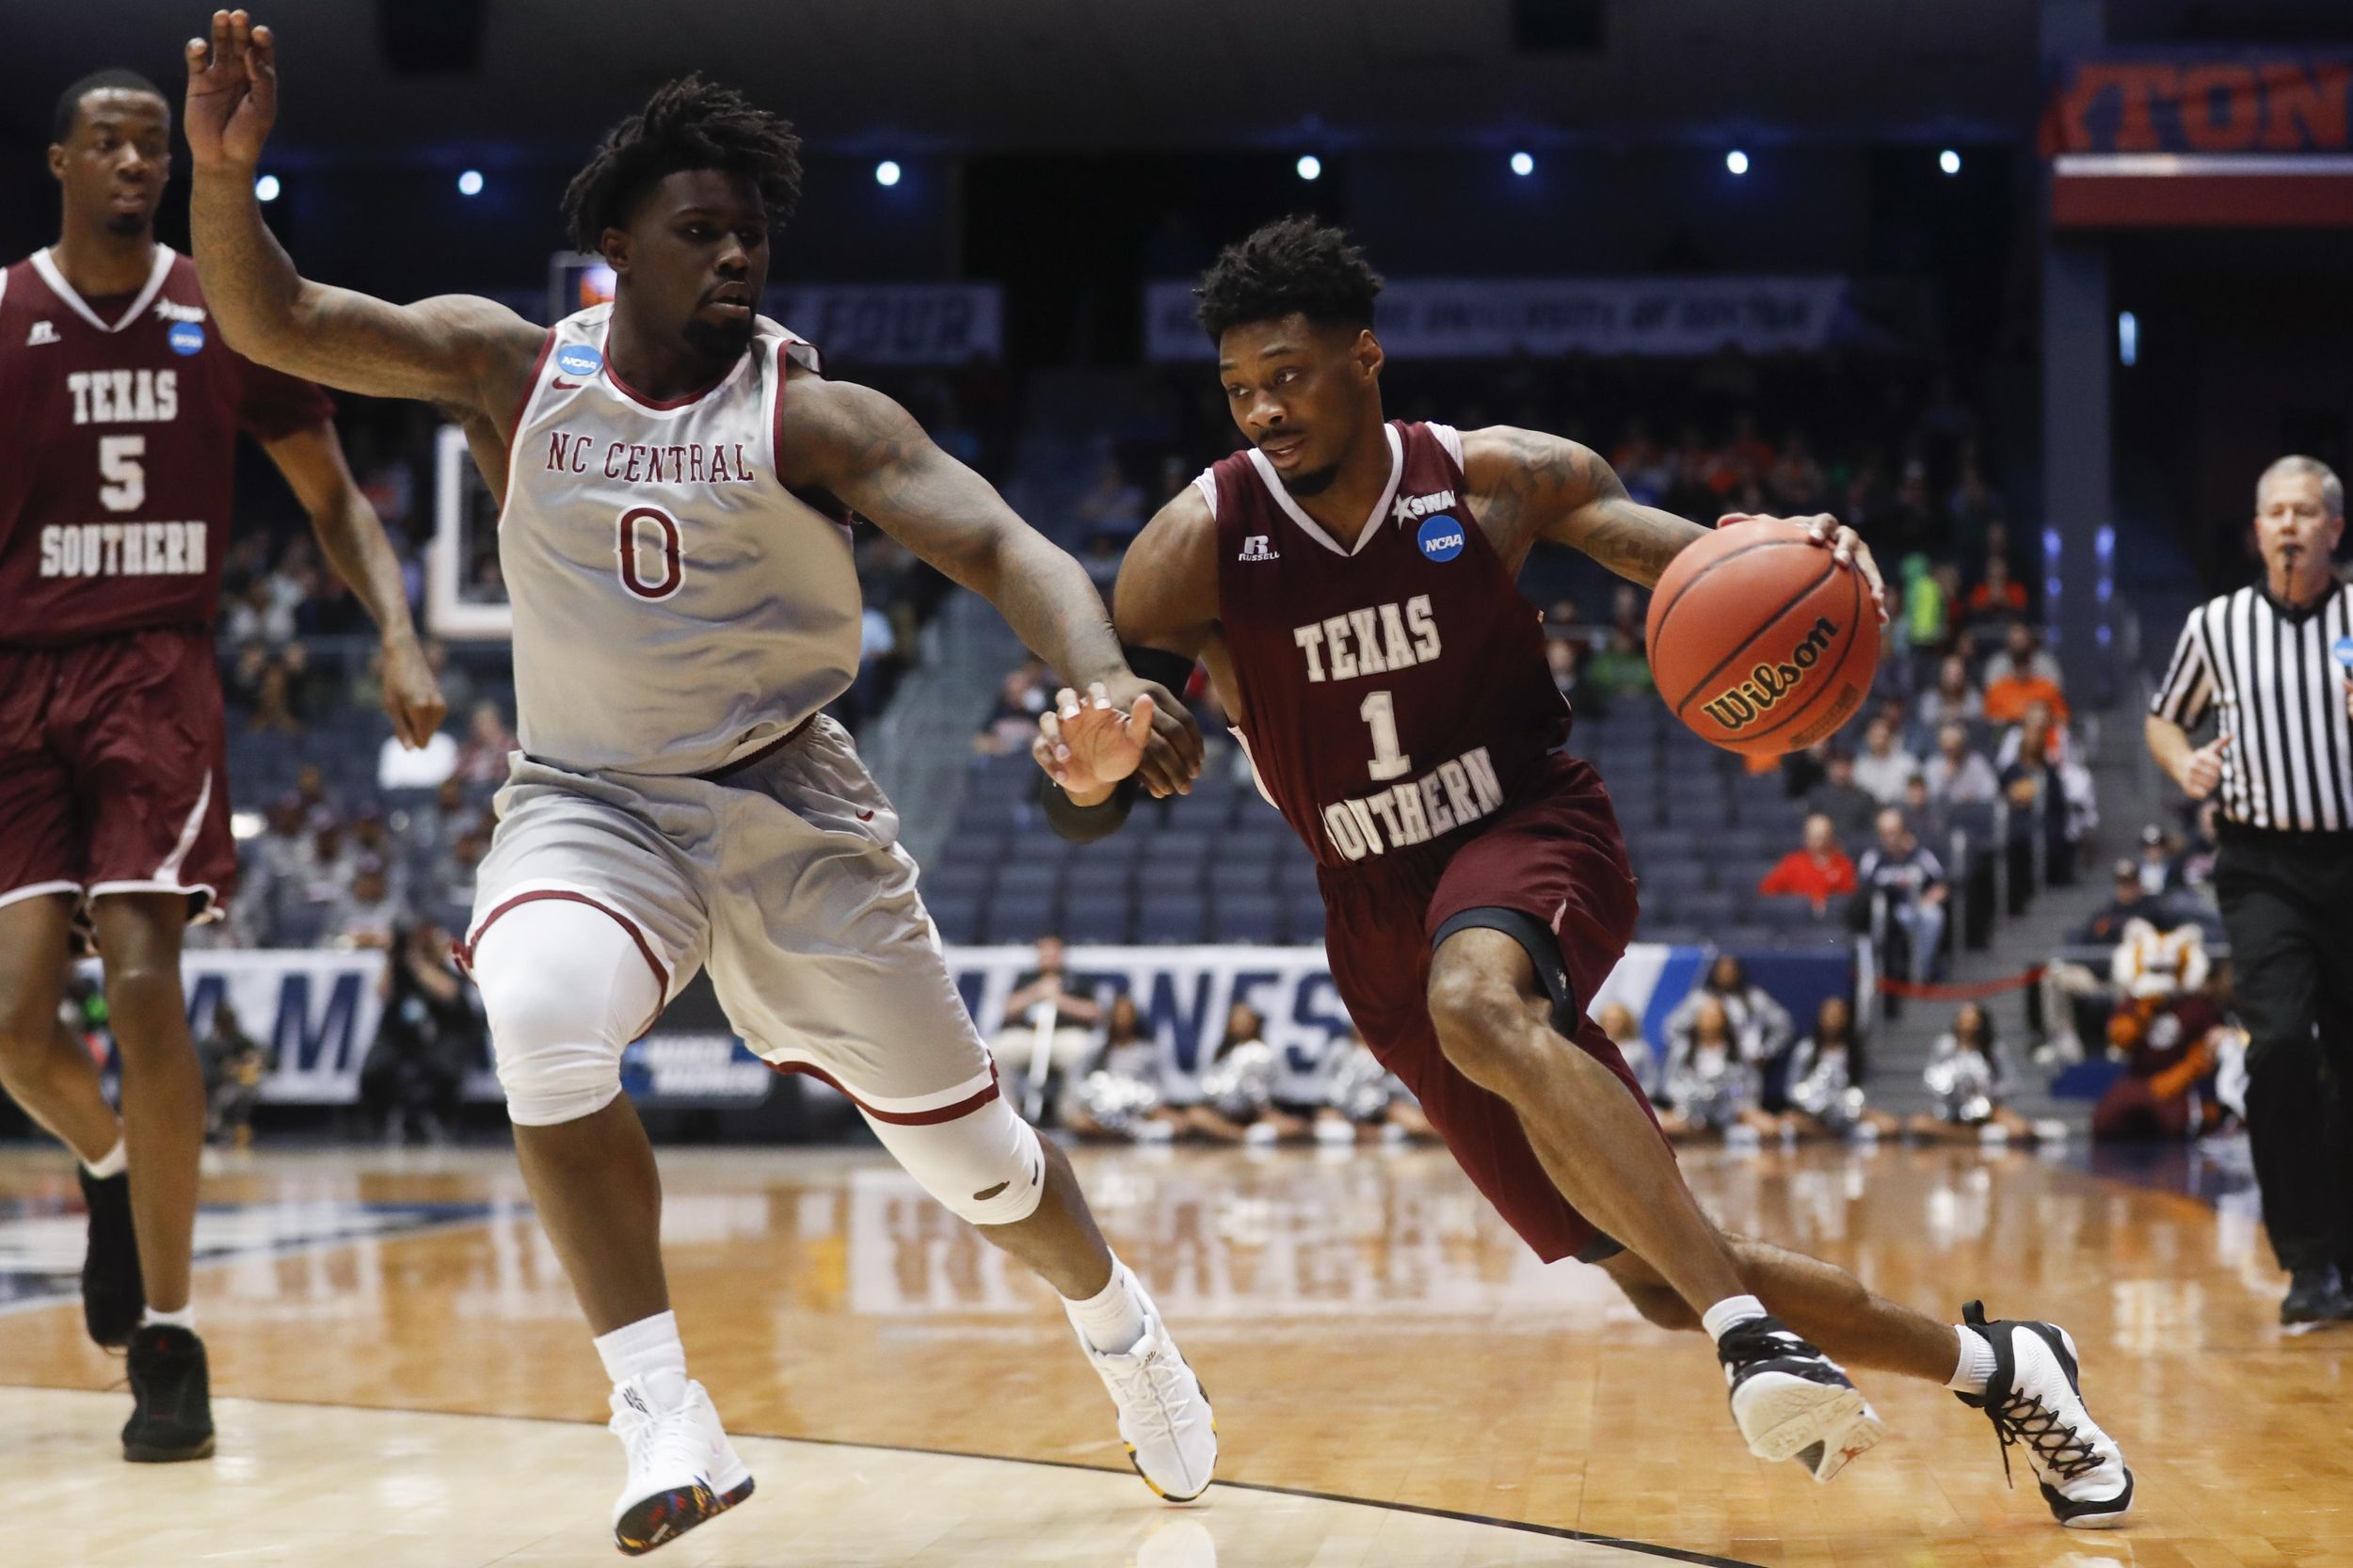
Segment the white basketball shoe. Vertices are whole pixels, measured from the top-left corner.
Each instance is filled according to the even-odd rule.
[[[1817,1481],[1826,1483],[1886,1435],[1885,1425],[1838,1365],[1775,1319],[1766,1316],[1735,1326],[1719,1340],[1719,1357],[1725,1370],[1733,1416],[1753,1455],[1770,1462],[1795,1458]]]
[[[2024,1449],[2054,1517],[2069,1528],[2104,1528],[2124,1523],[2132,1505],[2136,1482],[2118,1445],[2090,1417],[2081,1394],[2078,1358],[2073,1341],[2064,1329],[2044,1321],[1987,1320],[1981,1302],[1965,1304],[1962,1322],[1984,1337],[1993,1349],[1995,1366],[1983,1396],[1956,1393],[1963,1404],[1987,1414],[2000,1438],[2006,1479],[2009,1474],[2009,1450],[2014,1445]]]
[[[610,1399],[610,1429],[622,1442],[628,1458],[628,1477],[614,1507],[613,1527],[617,1549],[631,1556],[648,1553],[746,1499],[754,1490],[754,1481],[723,1430],[712,1402],[700,1383],[686,1381],[684,1400],[674,1408],[658,1413],[640,1378],[616,1384]]]
[[[1164,1500],[1180,1503],[1196,1499],[1210,1482],[1218,1450],[1213,1411],[1198,1379],[1182,1355],[1140,1281],[1127,1275],[1142,1307],[1146,1324],[1143,1336],[1125,1353],[1099,1352],[1080,1334],[1080,1346],[1112,1396],[1118,1410],[1118,1430],[1137,1474]]]

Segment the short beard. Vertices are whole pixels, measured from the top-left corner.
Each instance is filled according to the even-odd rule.
[[[147,232],[150,224],[150,217],[147,214],[119,213],[108,216],[106,226],[108,232],[117,236],[128,238],[139,236]]]
[[[690,317],[681,336],[689,349],[696,356],[717,363],[730,363],[747,351],[753,337],[755,322],[748,314],[741,325],[718,325],[707,322],[698,317]]]
[[[1340,466],[1337,463],[1283,480],[1285,490],[1296,497],[1312,497],[1328,489],[1337,477]]]

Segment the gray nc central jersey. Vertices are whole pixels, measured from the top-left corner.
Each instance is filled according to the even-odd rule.
[[[709,772],[787,732],[846,690],[857,668],[861,607],[849,531],[789,493],[778,476],[777,444],[789,361],[818,369],[814,348],[763,317],[749,350],[724,380],[699,396],[664,403],[642,396],[618,380],[604,354],[609,305],[571,315],[552,328],[516,426],[499,529],[501,565],[513,608],[519,738],[526,754],[568,769],[675,775]]]

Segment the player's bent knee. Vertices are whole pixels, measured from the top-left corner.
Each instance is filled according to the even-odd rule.
[[[982,1226],[1011,1224],[1026,1220],[1038,1208],[1046,1191],[1047,1160],[1039,1135],[1000,1096],[952,1121],[925,1125],[872,1121],[874,1130],[901,1166],[941,1204],[966,1222]]]
[[[661,1004],[660,984],[627,933],[610,916],[588,904],[549,901],[514,909],[486,930],[476,942],[472,967],[488,1021],[496,1066],[512,1122],[520,1126],[548,1126],[577,1120],[604,1109],[620,1092],[619,1066],[622,1050]]]
[[[1522,1047],[1523,1019],[1518,995],[1509,983],[1467,964],[1434,963],[1426,995],[1433,1029],[1449,1060],[1471,1080],[1490,1087],[1512,1073]]]

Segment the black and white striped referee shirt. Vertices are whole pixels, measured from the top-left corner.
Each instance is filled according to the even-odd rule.
[[[2348,726],[2345,677],[2353,666],[2353,585],[2339,584],[2311,610],[2286,611],[2261,587],[2249,586],[2215,599],[2189,616],[2151,710],[2155,715],[2193,729],[2210,710],[2217,712],[2220,734],[2229,737],[2217,796],[2223,817],[2252,827],[2286,830],[2353,831],[2353,728]]]

